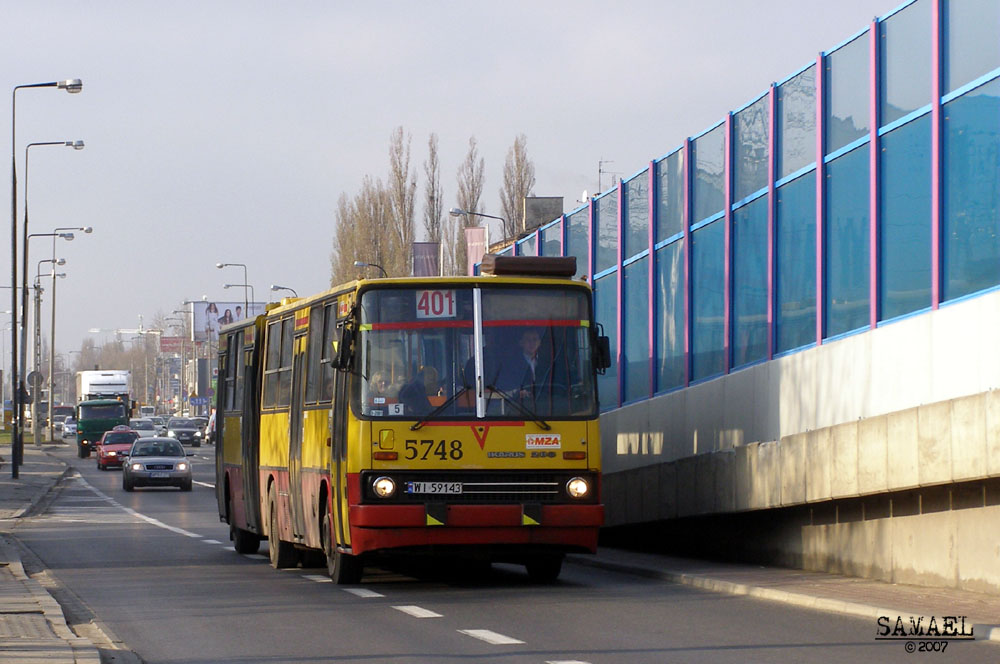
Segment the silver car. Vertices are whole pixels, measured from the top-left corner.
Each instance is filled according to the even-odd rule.
[[[129,492],[140,486],[176,486],[183,491],[192,491],[192,477],[191,462],[186,458],[193,453],[186,453],[181,443],[171,438],[161,437],[141,438],[134,442],[123,465],[122,485],[124,490]]]

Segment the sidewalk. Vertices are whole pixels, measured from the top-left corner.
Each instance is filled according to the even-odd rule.
[[[12,541],[11,532],[17,520],[38,503],[70,468],[44,450],[48,446],[36,447],[29,442],[25,446],[23,463],[19,468],[19,479],[11,478],[10,445],[0,446],[0,454],[4,459],[0,472],[0,662],[42,662],[56,664],[100,664],[99,650],[87,639],[79,637],[70,629],[60,606],[40,583],[28,577],[22,565],[17,545]]]
[[[703,561],[603,547],[596,556],[572,555],[569,559],[574,563],[679,583],[715,592],[750,596],[808,608],[871,619],[874,634],[878,617],[887,615],[893,625],[898,616],[908,625],[910,616],[935,616],[940,623],[943,616],[966,616],[966,625],[974,626],[975,638],[1000,642],[1000,597],[950,589],[908,586],[817,572]],[[0,470],[0,662],[43,662],[57,664],[100,664],[99,651],[88,639],[76,636],[69,628],[60,606],[39,583],[26,575],[11,535],[14,524],[46,495],[70,468],[45,450],[53,447],[27,444],[18,480],[11,479],[9,445],[0,447],[0,453],[5,460]]]

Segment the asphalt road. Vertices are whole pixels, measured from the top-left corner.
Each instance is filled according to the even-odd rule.
[[[874,641],[876,626],[868,621],[746,598],[716,594],[627,574],[567,564],[557,584],[533,586],[520,566],[494,565],[491,571],[464,568],[449,561],[437,564],[400,564],[369,570],[360,586],[334,587],[321,568],[277,571],[268,566],[265,542],[257,556],[237,555],[228,541],[228,528],[218,521],[214,492],[213,447],[194,449],[195,487],[191,494],[172,489],[121,490],[121,471],[98,472],[93,459],[79,460],[68,451],[63,458],[81,473],[65,480],[43,512],[24,521],[15,534],[48,569],[74,622],[93,620],[145,662],[303,662],[390,662],[395,664],[438,662],[584,663],[741,662],[910,662],[914,656],[934,661],[995,661],[997,646],[978,642],[951,642],[944,653],[906,653],[902,644]]]

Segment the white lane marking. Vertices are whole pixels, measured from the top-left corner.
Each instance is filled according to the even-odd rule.
[[[164,523],[158,520],[140,513],[119,503],[91,485],[81,476],[78,480],[91,491],[97,495],[111,502],[127,513],[150,524],[178,534],[181,534],[193,538],[202,539],[202,535]]]
[[[218,545],[223,543],[219,541],[212,539],[204,539],[203,542],[209,544]]]
[[[344,591],[355,595],[362,598],[367,598],[384,597],[384,595],[374,591],[364,588],[343,588]]]
[[[315,582],[322,583],[332,583],[332,579],[328,576],[316,575],[309,574],[307,575],[303,575],[303,578],[308,579]]]
[[[261,554],[241,554],[246,558],[258,560],[269,560],[269,557]]]
[[[212,484],[199,481],[193,481],[193,485],[194,484],[214,489],[216,485]]]
[[[438,618],[443,617],[442,615],[430,610],[414,605],[402,605],[391,607],[397,610],[416,618]]]
[[[468,630],[456,630],[459,632],[493,645],[504,645],[523,644],[526,642],[497,633],[490,630],[480,629],[470,629]]]
[[[576,660],[547,660],[544,664],[591,664],[587,662]]]

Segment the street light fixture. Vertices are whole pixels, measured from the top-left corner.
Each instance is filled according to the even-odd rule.
[[[55,369],[54,360],[55,356],[56,306],[55,293],[56,289],[55,276],[52,276],[52,288],[50,327],[50,346],[48,380],[49,404],[49,439],[54,440],[54,422],[52,415],[54,404],[54,377]],[[75,236],[72,231],[81,231],[86,234],[93,233],[93,227],[87,227],[61,227],[53,229],[52,238],[52,257],[55,258],[56,246],[56,238],[62,238],[71,242]]]
[[[293,296],[297,298],[298,297],[297,292],[292,288],[273,284],[270,286],[270,290],[273,291],[286,290],[292,292]]]
[[[377,264],[357,260],[353,263],[355,267],[373,267],[379,269],[382,273],[384,278],[388,278],[387,272],[384,268]]]
[[[81,79],[67,79],[62,81],[18,85],[13,88],[12,93],[11,133],[12,137],[11,146],[12,153],[11,188],[11,286],[17,284],[17,199],[16,152],[16,94],[19,89],[53,87],[63,89],[72,94],[82,92],[83,85]],[[15,387],[12,397],[13,413],[11,477],[15,479],[19,478],[19,468],[23,451],[23,442],[21,438],[21,390]],[[12,386],[17,380],[18,373],[17,356],[17,304],[16,289],[12,288],[11,302],[12,314],[11,374],[12,378]]]
[[[247,267],[245,264],[239,263],[220,263],[215,264],[218,269],[222,269],[226,267],[242,267],[244,274],[244,280],[243,284],[245,297],[244,310],[244,315],[248,317],[250,316],[246,290],[248,286]]]
[[[250,314],[247,304],[246,293],[248,288],[250,292],[250,301],[255,301],[255,297],[253,287],[254,286],[244,283],[242,284],[225,284],[223,289],[228,289],[234,287],[243,288],[245,295],[245,304],[244,317],[249,318]]]
[[[468,211],[452,207],[449,211],[450,216],[476,216],[490,218],[500,220],[502,224],[501,228],[503,229],[506,238],[506,222],[505,218],[478,212]]]

